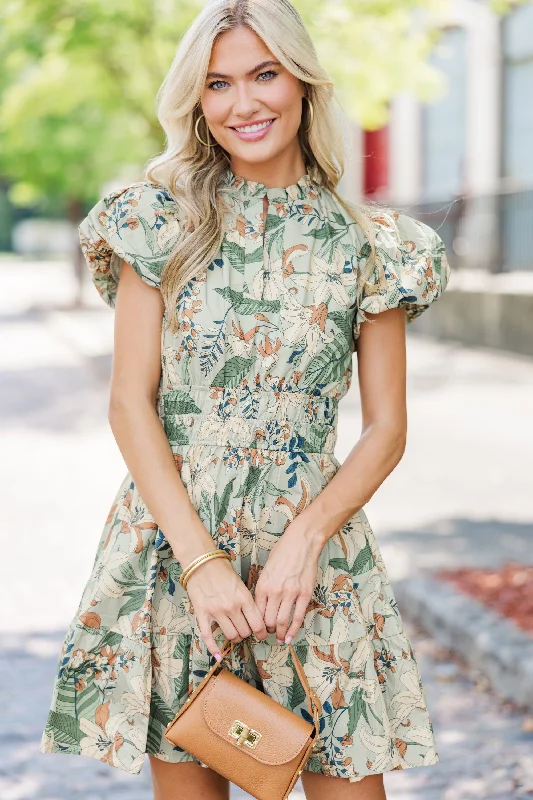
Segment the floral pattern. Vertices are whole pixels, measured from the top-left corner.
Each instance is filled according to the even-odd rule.
[[[340,466],[335,456],[339,402],[351,386],[352,358],[365,314],[403,305],[409,322],[422,313],[445,290],[450,273],[442,240],[429,226],[396,211],[375,216],[377,252],[384,267],[385,279],[375,269],[361,302],[355,304],[356,278],[369,256],[369,244],[360,226],[347,217],[339,202],[307,174],[290,187],[274,188],[235,175],[228,167],[218,187],[225,201],[224,237],[218,256],[184,288],[178,299],[179,329],[162,332],[162,373],[156,406],[180,475],[199,516],[252,592],[272,547],[287,526],[325,486]],[[200,637],[189,598],[178,582],[182,569],[128,474],[119,488],[100,537],[93,568],[62,645],[51,705],[41,743],[42,752],[74,753],[97,759],[130,773],[139,773],[147,752],[170,763],[196,759],[164,740],[164,727],[214,662]],[[320,734],[305,769],[358,781],[370,774],[434,764],[438,757],[418,664],[406,633],[376,538],[362,508],[330,539],[320,554],[315,590],[294,645],[321,703]],[[183,221],[173,196],[161,185],[144,181],[107,195],[94,206],[80,226],[80,241],[93,280],[105,303],[114,307],[121,259],[127,260],[146,283],[157,287]],[[235,647],[227,663],[235,673],[306,719],[305,694],[291,662],[290,651],[271,634],[264,642],[252,636]]]

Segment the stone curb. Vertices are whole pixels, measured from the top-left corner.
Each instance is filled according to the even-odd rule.
[[[417,623],[442,646],[458,653],[473,668],[486,676],[496,694],[521,706],[533,708],[533,638],[513,623],[475,599],[457,590],[450,584],[429,575],[394,581],[393,587],[400,612],[407,619]]]

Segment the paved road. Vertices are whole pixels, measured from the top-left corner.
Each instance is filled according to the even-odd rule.
[[[40,754],[36,749],[47,708],[61,636],[74,611],[87,578],[103,523],[125,468],[107,423],[107,396],[113,316],[89,285],[85,310],[68,309],[72,291],[68,269],[63,264],[27,263],[4,259],[0,261],[0,429],[1,446],[0,479],[3,488],[1,542],[7,556],[0,560],[0,698],[4,712],[0,719],[0,797],[4,800],[88,800],[105,797],[151,800],[148,762],[139,776],[131,776],[89,759]],[[409,336],[409,443],[403,460],[366,506],[392,580],[439,565],[499,563],[508,558],[527,558],[532,535],[533,509],[530,487],[533,447],[533,425],[529,411],[533,386],[533,361],[416,337],[415,321]],[[420,632],[412,631],[412,641],[420,662],[442,762],[430,768],[388,773],[386,783],[390,800],[448,800],[524,798],[533,796],[533,735],[527,732],[527,715],[500,706],[489,693],[476,688],[477,676],[468,676]],[[342,460],[360,435],[360,417],[356,382],[343,402],[336,455]]]

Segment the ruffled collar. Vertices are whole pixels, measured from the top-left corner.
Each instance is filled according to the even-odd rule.
[[[270,200],[293,201],[304,201],[309,202],[317,198],[320,190],[320,185],[315,182],[307,172],[299,178],[297,182],[285,187],[269,187],[258,181],[249,180],[234,173],[228,166],[223,172],[220,182],[220,189],[243,198],[262,198],[266,194]]]

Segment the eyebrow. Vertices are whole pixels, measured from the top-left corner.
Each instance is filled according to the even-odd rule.
[[[267,66],[281,66],[281,62],[272,60],[268,60],[261,63],[249,71],[245,73],[246,76],[250,76]],[[210,72],[206,74],[206,79],[213,78],[227,79],[232,77],[231,75],[227,75],[219,72]]]

